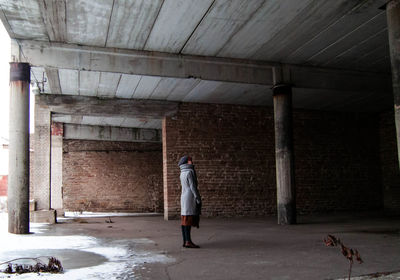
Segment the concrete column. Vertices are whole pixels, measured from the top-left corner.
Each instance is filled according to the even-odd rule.
[[[392,79],[394,99],[395,121],[396,125],[397,137],[397,146],[399,165],[400,169],[400,0],[392,0],[386,5],[387,20],[389,39],[390,51],[392,70]]]
[[[273,87],[275,134],[276,169],[277,191],[278,221],[278,224],[296,224],[295,182],[294,171],[294,161],[292,137],[292,97],[291,86],[283,84],[279,84]]]
[[[9,140],[9,170],[8,193],[8,232],[18,234],[29,234],[29,96],[30,74],[30,67],[28,63],[10,63],[10,86],[11,90],[10,101]]]

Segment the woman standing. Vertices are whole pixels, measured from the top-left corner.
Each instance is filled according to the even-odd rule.
[[[201,211],[201,198],[197,188],[197,178],[191,156],[183,156],[180,160],[178,164],[180,168],[181,172],[180,177],[182,189],[181,198],[181,224],[183,240],[183,247],[190,248],[199,248],[199,246],[194,244],[191,239],[191,235],[190,234],[192,225],[199,228],[199,223]]]

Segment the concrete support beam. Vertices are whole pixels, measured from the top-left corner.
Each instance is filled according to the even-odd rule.
[[[63,69],[108,72],[117,73],[178,78],[195,78],[206,80],[267,85],[274,85],[273,76],[274,68],[284,68],[290,75],[292,84],[298,88],[305,88],[335,90],[379,92],[391,92],[391,86],[390,75],[384,74],[302,66],[260,61],[181,55],[143,51],[136,51],[112,48],[89,47],[70,44],[52,43],[39,41],[19,40],[24,56],[20,56],[20,52],[14,51],[15,59],[21,59],[39,67]],[[15,46],[17,41],[12,41]],[[18,45],[14,48],[18,51]],[[52,81],[57,80],[48,78]]]
[[[296,203],[295,186],[294,163],[294,159],[292,135],[292,94],[290,85],[278,84],[273,89],[275,132],[276,169],[277,192],[278,218],[278,224],[296,224]]]
[[[207,80],[227,81],[257,84],[272,84],[272,66],[275,64],[246,60],[177,55],[172,54],[111,48],[91,47],[81,46],[70,44],[52,43],[40,41],[18,40],[24,54],[20,59],[28,58],[29,63],[36,66],[66,69],[108,72],[130,74],[169,77],[182,78],[197,78]],[[12,44],[16,44],[16,40],[12,40]]]
[[[58,69],[50,68],[46,68],[45,71],[48,78],[48,80],[50,88],[52,94],[61,94],[62,92],[59,77],[59,73]]]
[[[397,147],[398,153],[399,167],[400,169],[400,0],[392,0],[386,5],[387,20],[389,39],[390,53],[392,69],[392,79],[393,87],[394,103],[395,119],[397,134]]]
[[[391,82],[390,75],[381,73],[361,72],[356,71],[331,69],[316,67],[285,65],[289,74],[291,86],[298,88],[332,90],[362,92],[376,92],[380,93],[391,92]]]
[[[8,232],[18,234],[25,234],[29,233],[29,95],[30,73],[30,68],[29,64],[23,63],[10,63],[10,86],[11,90],[10,99],[10,112],[9,135],[9,166],[8,189]]]
[[[73,96],[55,95],[50,95],[42,94],[37,97],[37,101],[40,106],[48,108],[50,111],[62,114],[72,114],[81,115],[104,116],[104,117],[111,116],[137,117],[161,119],[165,116],[173,116],[178,111],[178,103],[174,102],[150,100],[120,99],[100,99],[96,97]]]
[[[140,142],[161,142],[161,131],[156,129],[127,128],[106,126],[94,126],[71,124],[64,124],[64,139],[75,139],[88,140],[111,141]]]

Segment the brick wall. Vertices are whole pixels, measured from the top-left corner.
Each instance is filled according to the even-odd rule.
[[[183,104],[180,109],[176,120],[168,118],[164,121],[163,133],[166,143],[166,167],[168,171],[164,180],[164,189],[168,189],[168,205],[169,209],[168,216],[177,216],[180,212],[180,189],[178,161],[182,155],[189,154],[193,157],[199,181],[199,189],[203,198],[204,215],[209,216],[263,215],[273,213],[276,207],[275,172],[275,167],[272,113],[269,109],[263,109],[217,105],[191,104]]]
[[[178,160],[184,154],[192,155],[195,163],[199,181],[199,189],[203,198],[203,216],[250,216],[275,214],[276,209],[274,133],[273,113],[272,108],[201,104],[181,104],[178,115],[173,118],[165,118],[163,125],[164,149],[164,189],[168,194],[164,201],[169,217],[176,217],[180,212],[180,190]],[[295,111],[294,116],[294,135],[297,194],[297,205],[299,213],[306,213],[347,210],[353,211],[378,209],[382,207],[382,196],[380,182],[378,140],[378,118],[373,115]]]
[[[329,211],[345,211],[374,210],[383,208],[380,171],[379,164],[379,120],[377,115],[310,111],[295,111],[294,118],[295,171],[297,194],[297,208],[300,213],[324,212]]]
[[[63,136],[63,124],[61,123],[51,123],[51,135],[54,136]]]
[[[400,173],[398,163],[397,154],[396,131],[393,112],[382,113],[380,117],[380,151],[381,157],[382,179],[382,183],[384,195],[384,203],[385,211],[389,213],[400,214]]]
[[[163,207],[162,180],[162,160],[161,143],[139,143],[94,141],[64,140],[63,149],[63,206],[66,211],[116,211],[139,212],[162,212]]]
[[[0,175],[0,196],[7,196],[8,179],[8,175]]]

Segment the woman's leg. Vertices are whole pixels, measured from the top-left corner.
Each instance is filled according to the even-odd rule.
[[[186,226],[186,233],[187,231],[186,239],[187,237],[186,241],[191,242],[192,242],[191,237],[191,226]]]
[[[191,233],[190,235],[191,230],[191,226],[187,226],[185,227],[186,233],[186,238],[185,247],[188,248],[201,248],[198,245],[194,244],[191,240]]]
[[[183,241],[183,245],[184,247],[187,240],[186,237],[186,227],[182,225],[181,226]]]

